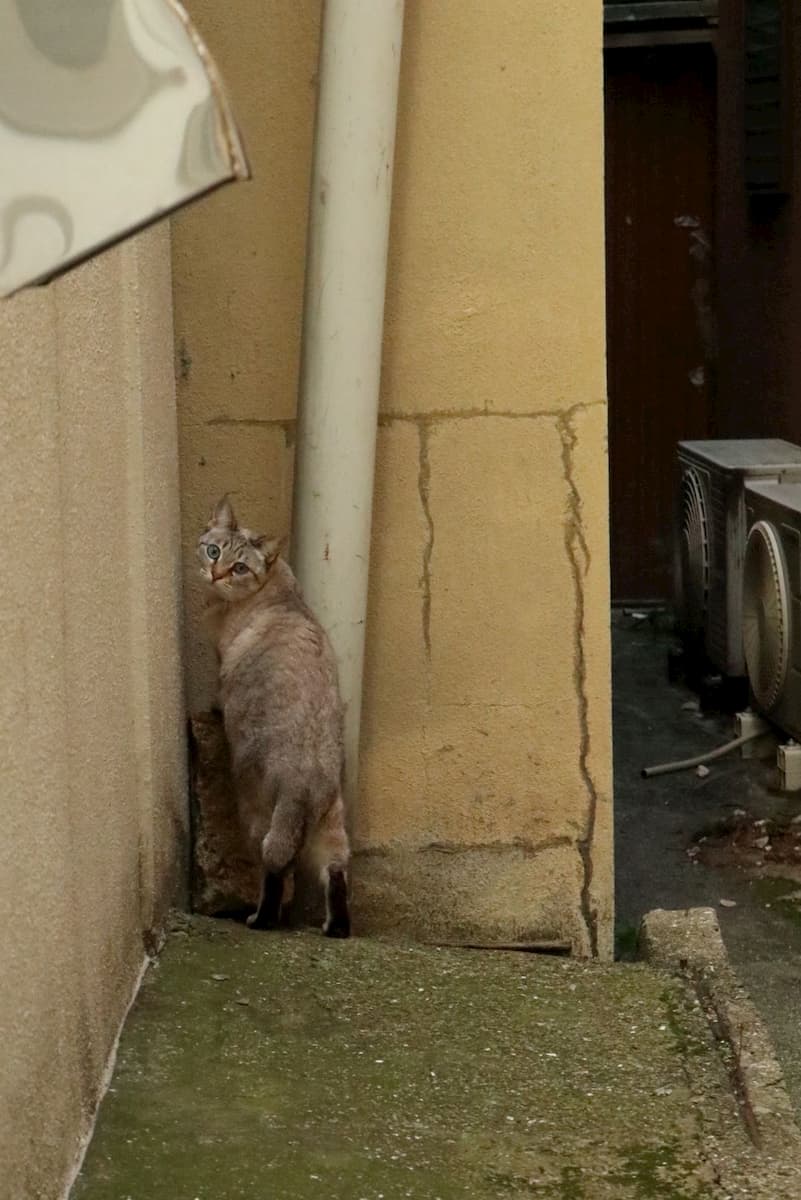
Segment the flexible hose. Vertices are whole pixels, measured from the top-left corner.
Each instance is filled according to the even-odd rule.
[[[699,766],[722,757],[758,737],[764,736],[766,730],[760,729],[732,740],[708,752],[686,759],[643,768],[641,772],[641,777],[646,778],[673,773]]]

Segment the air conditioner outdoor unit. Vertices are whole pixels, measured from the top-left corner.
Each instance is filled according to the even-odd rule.
[[[761,479],[774,482],[795,478],[801,481],[801,448],[780,439],[740,439],[730,440],[685,441],[678,444],[677,528],[675,566],[677,615],[681,634],[694,651],[703,653],[716,670],[733,679],[745,675],[742,635],[742,568],[747,530],[744,497],[744,481]]]
[[[755,707],[793,738],[801,740],[801,482],[774,483],[748,482],[744,489],[748,526],[743,573],[743,644],[748,677]]]

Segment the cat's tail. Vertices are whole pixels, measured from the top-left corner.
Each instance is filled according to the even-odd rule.
[[[286,877],[294,865],[304,841],[308,807],[308,793],[304,791],[296,792],[279,789],[268,831],[261,842],[261,856],[263,865],[262,888],[257,910],[247,921],[252,927],[266,929],[275,928],[280,922],[282,908],[287,898]]]

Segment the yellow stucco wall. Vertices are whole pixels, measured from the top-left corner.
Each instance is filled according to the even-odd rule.
[[[569,939],[578,953],[611,953],[612,900],[603,251],[601,1],[409,0],[405,25],[377,468],[360,793],[354,818],[356,907],[362,928],[407,929],[430,936]],[[185,554],[189,565],[187,642],[191,704],[202,708],[211,697],[214,667],[199,626],[190,550],[213,497],[230,488],[250,520],[282,533],[288,526],[319,6],[309,0],[247,0],[234,9],[196,0],[191,10],[222,64],[253,160],[255,182],[219,195],[174,222],[174,276]]]
[[[0,840],[0,907],[4,913],[0,981],[0,1194],[15,1199],[59,1196],[87,1129],[109,1053],[143,961],[147,932],[158,926],[175,887],[185,843],[186,793],[183,702],[179,638],[180,596],[177,469],[168,230],[160,227],[47,288],[24,293],[0,305],[0,437],[2,441],[0,484],[4,561],[0,601],[0,744],[3,834]]]

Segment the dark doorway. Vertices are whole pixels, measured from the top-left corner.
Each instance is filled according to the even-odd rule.
[[[612,599],[615,603],[668,599],[672,592],[672,528],[675,446],[680,439],[714,437],[715,348],[713,266],[716,93],[716,59],[711,44],[637,45],[607,49],[605,59],[606,91],[607,332],[608,365]]]

